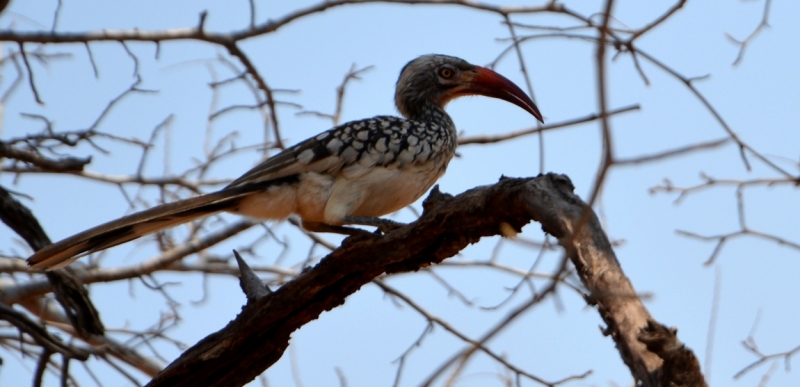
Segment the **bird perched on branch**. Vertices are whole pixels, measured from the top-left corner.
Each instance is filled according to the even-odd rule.
[[[351,234],[364,231],[342,226],[348,224],[383,226],[392,223],[377,217],[394,212],[412,203],[422,196],[444,172],[455,151],[457,136],[455,125],[444,109],[449,101],[460,96],[480,95],[502,99],[520,106],[542,122],[542,117],[534,102],[515,84],[492,70],[471,64],[461,59],[443,55],[425,55],[411,61],[402,70],[396,85],[395,104],[404,118],[382,116],[346,123],[312,137],[267,159],[219,191],[154,207],[95,227],[45,247],[31,256],[27,261],[33,268],[50,269],[65,266],[81,256],[108,248],[202,217],[223,211],[260,219],[284,219],[294,213],[301,218],[303,227],[309,231]]]

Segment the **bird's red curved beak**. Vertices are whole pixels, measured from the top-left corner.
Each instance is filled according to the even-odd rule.
[[[476,74],[472,79],[469,86],[466,91],[468,92],[505,100],[514,104],[524,109],[533,115],[539,121],[544,123],[543,118],[537,107],[530,97],[515,84],[508,79],[494,71],[480,66],[475,66]]]

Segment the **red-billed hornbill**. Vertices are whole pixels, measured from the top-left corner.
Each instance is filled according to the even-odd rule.
[[[461,59],[443,55],[425,55],[411,61],[402,70],[396,85],[395,103],[404,118],[382,116],[346,123],[314,136],[267,159],[219,191],[158,206],[97,226],[39,250],[27,260],[33,268],[51,269],[64,266],[81,256],[108,248],[197,218],[224,211],[259,219],[284,219],[294,213],[301,218],[303,227],[310,231],[354,233],[354,229],[341,226],[347,224],[381,225],[382,220],[376,218],[396,211],[412,203],[422,196],[444,172],[455,151],[457,136],[455,125],[444,109],[449,100],[468,95],[480,95],[502,99],[520,106],[542,122],[542,117],[534,103],[521,89],[504,77],[489,69],[471,64]]]

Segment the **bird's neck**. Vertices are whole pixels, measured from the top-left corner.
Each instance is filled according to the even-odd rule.
[[[406,118],[414,121],[437,124],[440,127],[448,131],[455,133],[455,125],[450,117],[443,108],[432,104],[427,104],[406,114]]]

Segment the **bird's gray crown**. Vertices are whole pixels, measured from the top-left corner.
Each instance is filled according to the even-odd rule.
[[[425,111],[431,107],[442,108],[448,99],[441,99],[442,95],[447,91],[458,85],[459,73],[473,70],[475,66],[460,58],[438,54],[429,54],[418,57],[406,64],[401,71],[397,82],[395,100],[399,112],[405,117],[411,119],[417,119],[421,116],[430,113]],[[449,68],[453,71],[453,75],[449,80],[439,76],[442,68]]]

